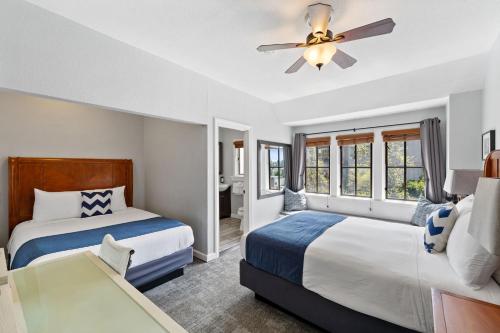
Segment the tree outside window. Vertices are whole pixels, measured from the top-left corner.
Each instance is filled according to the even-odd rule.
[[[336,138],[339,147],[340,155],[340,194],[344,196],[363,197],[369,198],[372,197],[372,144],[374,141],[374,133],[353,133],[355,134],[339,135]]]
[[[389,199],[413,201],[417,200],[425,195],[425,183],[424,170],[421,157],[421,147],[420,140],[413,140],[411,141],[398,141],[386,142],[386,198]]]
[[[306,169],[305,186],[306,192],[311,193],[330,194],[330,146],[329,144],[330,138],[328,138],[328,145],[323,144],[326,142],[319,142],[319,145],[313,145],[312,143],[308,146],[306,146]]]
[[[272,147],[272,146],[268,148],[269,172],[269,190],[275,190],[279,191],[283,190],[285,183],[284,168],[283,147],[277,147],[279,146]]]
[[[340,147],[341,163],[341,195],[347,196],[366,197],[372,197],[372,143],[363,143],[361,144],[343,145]]]
[[[425,177],[421,154],[420,128],[386,131],[382,132],[385,145],[386,185],[386,199],[413,201],[425,196]]]

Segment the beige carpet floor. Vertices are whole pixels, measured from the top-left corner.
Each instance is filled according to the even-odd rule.
[[[201,332],[206,333],[217,332],[258,333],[275,332],[279,333],[320,332],[317,328],[264,302],[255,299],[253,292],[239,284],[239,262],[241,257],[238,246],[226,251],[217,259],[208,263],[195,259],[194,263],[186,267],[184,276],[175,279],[146,292],[145,295],[189,332],[196,333]]]

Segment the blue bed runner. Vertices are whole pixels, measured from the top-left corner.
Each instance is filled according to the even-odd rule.
[[[99,228],[42,237],[30,240],[22,245],[16,253],[10,269],[14,269],[26,266],[32,261],[37,258],[47,254],[69,250],[101,244],[103,238],[106,234],[110,234],[117,240],[130,238],[186,225],[181,222],[176,220],[158,217],[148,219],[118,224]]]
[[[302,285],[302,279],[304,259],[305,252],[310,243],[324,233],[327,229],[344,220],[346,216],[330,213],[307,211],[288,216],[278,221],[260,228],[248,234],[246,241],[246,261],[253,266],[272,274],[278,276],[298,285]]]

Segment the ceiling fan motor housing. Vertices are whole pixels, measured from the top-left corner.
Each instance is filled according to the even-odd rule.
[[[330,22],[333,11],[332,7],[329,4],[318,3],[308,6],[308,12],[305,18],[308,24],[312,29],[312,34],[316,37],[321,37],[326,35],[328,30],[328,26]]]
[[[333,41],[333,34],[331,30],[327,30],[326,33],[326,34],[320,36],[316,36],[312,33],[309,34],[306,39],[306,43],[309,44],[317,44],[317,43]]]

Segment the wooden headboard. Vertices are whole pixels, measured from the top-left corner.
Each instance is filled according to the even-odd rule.
[[[496,178],[500,178],[500,150],[496,150],[491,152],[490,153],[487,157],[484,163],[484,171],[483,176],[485,177]]]
[[[18,223],[32,219],[34,200],[34,188],[46,191],[75,191],[116,187],[126,185],[125,198],[128,206],[133,206],[133,167],[132,160],[126,159],[91,159],[69,158],[37,158],[9,157],[8,161],[9,173],[9,235]]]

